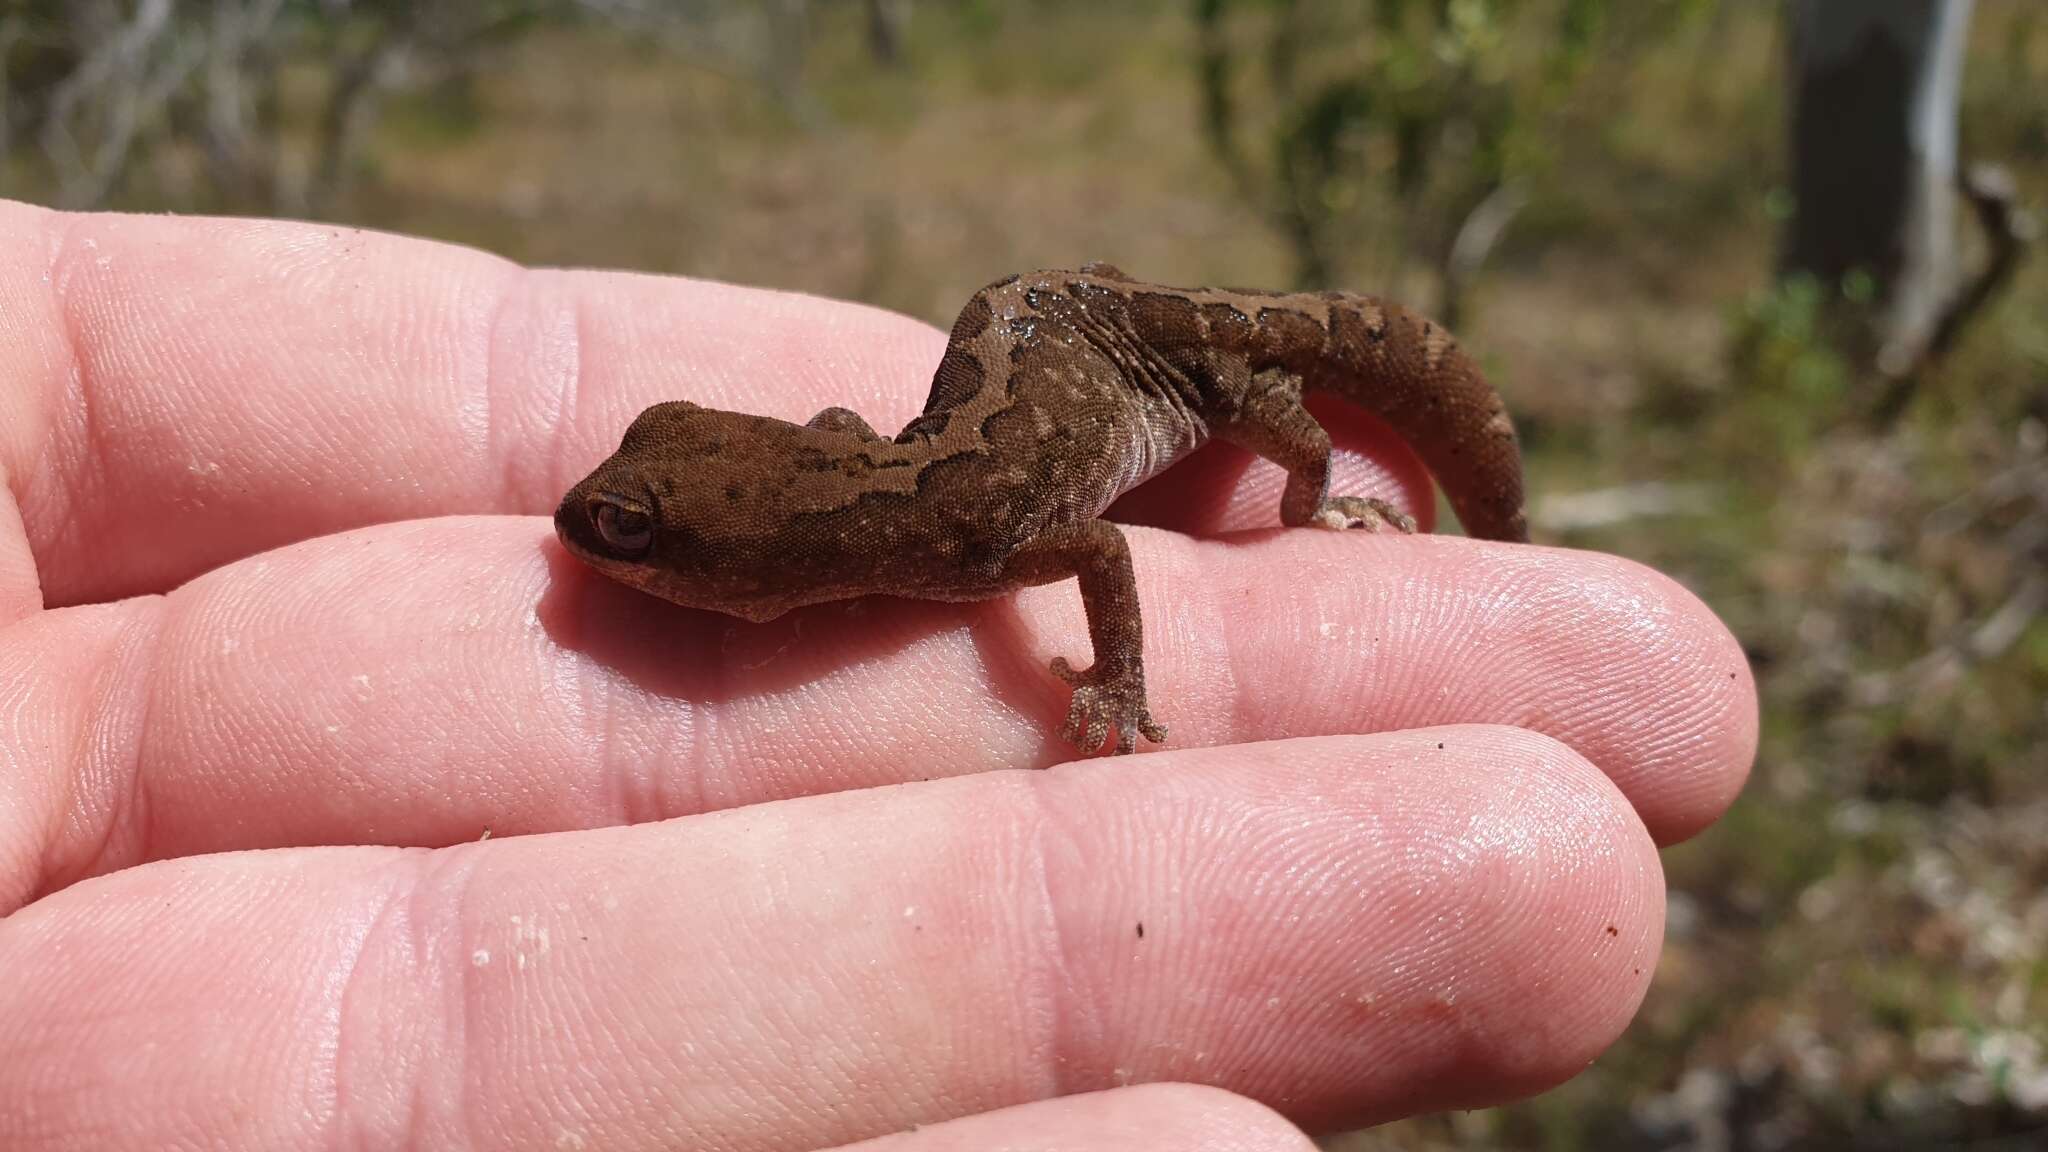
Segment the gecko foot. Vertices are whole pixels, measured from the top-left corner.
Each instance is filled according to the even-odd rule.
[[[1100,663],[1084,671],[1075,671],[1064,658],[1055,658],[1050,666],[1053,674],[1073,686],[1072,704],[1060,734],[1061,739],[1076,744],[1082,752],[1092,754],[1101,750],[1113,725],[1117,731],[1114,754],[1133,753],[1140,732],[1153,744],[1165,741],[1167,730],[1151,718],[1146,703],[1142,667],[1131,663],[1107,672]]]
[[[1398,532],[1412,534],[1418,530],[1417,521],[1387,501],[1370,497],[1343,496],[1326,499],[1312,521],[1316,526],[1334,530],[1357,529],[1376,532],[1389,527]]]

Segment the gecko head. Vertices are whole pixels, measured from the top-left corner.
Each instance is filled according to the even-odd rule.
[[[554,513],[556,534],[568,552],[617,581],[687,607],[710,609],[752,620],[772,619],[793,605],[785,591],[774,586],[778,566],[767,561],[759,500],[748,498],[763,446],[784,422],[705,409],[687,402],[670,402],[649,407],[629,427],[618,450],[567,492]]]
[[[763,622],[807,603],[845,598],[849,548],[856,557],[873,553],[857,524],[843,534],[817,530],[816,512],[826,512],[878,484],[907,484],[907,468],[872,481],[860,436],[674,401],[641,411],[614,452],[563,497],[555,510],[555,534],[571,555],[621,583],[681,605]]]

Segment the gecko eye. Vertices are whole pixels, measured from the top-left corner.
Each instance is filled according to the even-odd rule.
[[[652,541],[652,520],[646,512],[605,499],[595,501],[594,520],[599,534],[606,544],[623,558],[632,559],[643,555],[650,549]]]

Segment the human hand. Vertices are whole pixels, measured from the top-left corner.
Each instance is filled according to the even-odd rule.
[[[1305,1147],[1258,1099],[1309,1129],[1506,1100],[1568,1078],[1620,1034],[1647,986],[1663,932],[1663,885],[1654,847],[1704,828],[1738,791],[1755,745],[1755,693],[1738,647],[1704,607],[1668,580],[1614,557],[1454,539],[1276,531],[1203,539],[1132,530],[1163,751],[1030,772],[1062,758],[1051,656],[1087,648],[1071,584],[977,606],[864,600],[751,625],[673,607],[611,583],[562,555],[546,513],[644,404],[673,397],[796,419],[841,403],[889,430],[917,410],[943,338],[922,323],[814,299],[627,274],[526,271],[466,250],[316,225],[56,215],[0,205],[0,863],[0,1147],[291,1147],[818,1148],[914,1127],[896,1151],[998,1146],[1022,1133],[1061,1149]],[[1130,498],[1125,519],[1209,529],[1272,523],[1279,473],[1217,449]],[[1427,515],[1427,491],[1412,462],[1354,419],[1331,420],[1355,449],[1341,482]]]

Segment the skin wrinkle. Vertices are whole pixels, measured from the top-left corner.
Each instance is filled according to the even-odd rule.
[[[86,473],[98,473],[94,466],[103,457],[93,449],[96,409],[80,322],[70,291],[72,274],[69,258],[75,234],[84,228],[86,217],[66,215],[54,241],[46,276],[56,321],[48,327],[58,335],[64,358],[63,370],[47,380],[43,386],[55,396],[43,406],[44,432],[34,473],[20,497],[32,556],[38,520],[65,525],[81,522],[80,511],[94,487],[86,474],[77,474],[71,483],[64,482],[61,445],[75,419],[83,445],[88,446],[82,466]],[[48,515],[37,515],[35,511],[45,498],[57,505]],[[35,555],[39,577],[47,566],[44,556]]]
[[[1232,691],[1227,700],[1226,726],[1218,738],[1228,740],[1238,733],[1265,729],[1282,733],[1287,724],[1259,723],[1260,711],[1256,692],[1244,693],[1237,669],[1256,667],[1244,657],[1256,648],[1245,630],[1255,627],[1248,614],[1224,603],[1226,598],[1233,601],[1253,599],[1257,594],[1247,579],[1211,579],[1199,582],[1201,588],[1216,606],[1216,626],[1213,635],[1220,638],[1225,665],[1229,666]],[[1266,716],[1285,716],[1286,712],[1268,704]],[[1254,679],[1255,686],[1263,677]]]
[[[672,739],[660,749],[644,747],[633,735],[645,728],[633,719],[634,689],[628,676],[601,662],[594,664],[547,640],[545,624],[537,641],[544,650],[537,658],[551,669],[542,696],[559,700],[567,722],[580,735],[576,743],[592,754],[594,776],[607,797],[606,808],[627,824],[666,819],[679,814],[710,811],[704,787],[707,764],[700,733],[712,708],[699,701],[677,696],[670,703],[683,714],[672,725],[686,742],[678,752]],[[688,786],[679,806],[677,785]]]
[[[19,837],[11,834],[20,828],[34,831],[35,820],[26,819],[33,804],[33,777],[26,760],[15,748],[0,746],[0,829],[0,919],[13,910],[41,885],[42,858],[49,850],[46,843],[38,845],[33,834]],[[22,725],[21,715],[27,694],[26,685],[0,686],[0,731],[18,731]],[[56,823],[59,808],[54,807],[48,812],[33,812],[43,820],[45,838],[49,840],[48,827]],[[9,878],[18,875],[28,877],[24,884],[9,883]]]
[[[499,390],[506,381],[496,362],[498,330],[514,291],[523,289],[532,278],[532,273],[510,262],[499,264],[496,289],[490,292],[490,303],[477,323],[454,325],[449,339],[450,370],[457,393],[448,401],[458,433],[481,466],[485,485],[492,491],[484,506],[520,507],[506,483],[513,473],[496,449],[505,419],[518,420],[518,405],[507,405]]]
[[[89,730],[99,730],[99,721],[111,712],[106,703],[124,681],[133,681],[138,699],[119,753],[96,740],[92,741],[107,764],[122,764],[127,780],[125,789],[108,785],[113,796],[126,795],[125,811],[119,801],[112,802],[104,815],[96,848],[80,862],[86,872],[99,872],[111,863],[108,852],[119,829],[128,827],[139,854],[146,856],[157,839],[153,823],[155,807],[151,802],[148,773],[144,771],[142,758],[159,688],[157,675],[165,630],[166,599],[162,595],[145,598],[146,608],[131,615],[127,642],[119,645],[105,691],[94,703],[95,717],[87,721]]]
[[[75,814],[76,798],[82,783],[79,774],[67,771],[57,773],[56,791],[41,822],[45,838],[40,850],[33,853],[37,866],[37,873],[27,878],[22,904],[0,909],[0,914],[12,913],[57,887],[56,877],[62,873],[55,855],[67,846],[65,832]],[[90,754],[90,724],[79,726],[71,740],[73,763],[83,763]],[[108,832],[102,828],[99,852],[105,852]]]
[[[482,454],[496,480],[495,507],[519,507],[524,503],[519,498],[520,473],[514,462],[527,457],[520,449],[525,438],[520,425],[520,405],[508,402],[499,392],[509,381],[511,373],[500,368],[504,331],[517,299],[533,300],[535,277],[532,272],[521,269],[507,276],[488,314],[483,340],[482,415]],[[549,460],[560,459],[560,431],[551,437]],[[544,341],[548,328],[545,324],[535,324]],[[500,407],[510,407],[510,417],[500,416]],[[557,388],[556,415],[560,415],[560,392]]]
[[[24,843],[25,869],[19,885],[5,886],[20,892],[19,902],[0,909],[1,917],[91,872],[111,854],[113,841],[125,815],[116,797],[125,790],[133,797],[140,787],[133,754],[123,757],[106,737],[109,698],[120,690],[123,642],[129,632],[123,623],[116,639],[99,641],[95,647],[114,650],[112,658],[96,669],[77,713],[78,723],[66,726],[60,734],[68,746],[69,756],[49,758],[46,764],[25,763],[17,778],[28,784],[41,777],[52,787],[46,811],[41,811],[41,838]],[[94,771],[88,765],[110,766],[125,759],[130,766],[125,783],[117,771]],[[34,704],[33,681],[24,681],[23,708]],[[96,827],[80,818],[96,810],[103,814]],[[59,704],[54,711],[61,721],[68,711]],[[19,731],[22,721],[16,720],[7,730]],[[90,801],[80,799],[87,792],[96,792]]]
[[[69,845],[65,832],[74,824],[75,800],[83,782],[80,774],[68,771],[49,773],[31,760],[20,764],[22,771],[10,773],[10,781],[18,782],[30,798],[46,801],[35,806],[35,820],[29,825],[40,829],[41,841],[27,840],[18,847],[22,869],[19,882],[4,885],[13,898],[0,908],[0,921],[57,887],[56,877],[72,870],[60,868],[59,853]],[[86,722],[55,734],[70,747],[70,764],[84,763],[90,752],[92,725]],[[30,708],[36,704],[33,679],[23,678],[17,708]],[[55,740],[38,744],[40,750],[52,751]],[[18,719],[9,725],[9,731],[19,731],[24,724]],[[43,783],[51,785],[46,794],[37,797]]]
[[[454,877],[454,893],[448,901],[460,944],[455,955],[447,959],[459,971],[453,987],[460,1000],[460,1012],[449,1017],[458,1024],[458,1035],[449,1038],[448,1047],[459,1055],[452,1069],[443,1069],[438,1076],[444,1084],[451,1075],[457,1086],[455,1115],[460,1119],[460,1135],[465,1143],[475,1144],[477,1136],[488,1131],[481,1118],[489,1113],[479,1094],[482,1089],[481,1078],[471,1074],[472,1050],[467,1038],[483,1031],[477,1026],[478,1014],[489,1000],[477,983],[490,968],[471,963],[472,952],[486,945],[476,933],[486,925],[476,912],[475,879],[486,854],[478,847],[464,847],[459,867],[451,860],[448,874]],[[494,963],[509,963],[513,949],[509,946],[494,956]]]
[[[1026,1044],[1024,1048],[1042,1052],[1048,1095],[1063,1096],[1095,1086],[1089,1078],[1105,1060],[1103,1011],[1098,994],[1082,996],[1075,958],[1068,952],[1072,934],[1061,921],[1064,902],[1057,893],[1070,886],[1056,876],[1060,856],[1078,860],[1077,837],[1067,828],[1057,790],[1064,787],[1063,779],[1055,773],[1034,773],[1022,777],[1020,789],[1030,802],[1032,856],[1024,866],[1037,875],[1043,929],[1034,967],[1044,988],[1037,1001],[1048,1006],[1049,1032],[1043,1044]]]
[[[406,849],[392,865],[393,885],[373,921],[379,932],[365,933],[349,959],[350,973],[344,1002],[351,1002],[365,972],[362,957],[397,955],[404,959],[402,979],[387,979],[383,960],[367,975],[379,983],[367,997],[370,1010],[390,1019],[430,1021],[439,1027],[412,1032],[413,1047],[401,1073],[411,1089],[402,1094],[411,1106],[400,1125],[412,1139],[409,1147],[425,1147],[422,1136],[440,1130],[452,1114],[467,1146],[478,1146],[476,1117],[484,1112],[476,1096],[479,1085],[470,1068],[472,1023],[488,997],[474,984],[482,970],[471,961],[480,944],[474,934],[480,922],[473,912],[473,883],[486,854],[472,843],[439,850]],[[381,1105],[398,1062],[383,1054],[370,1069]],[[351,1131],[336,1136],[361,1138],[360,1127],[372,1117],[337,1110]],[[346,1049],[346,1031],[356,1012],[346,1012],[337,1036],[337,1069],[344,1067],[339,1054]],[[423,925],[439,925],[454,942],[454,947],[437,946],[432,935],[422,935]],[[454,1085],[454,1107],[433,1108],[429,1099],[449,1100],[448,1086]],[[373,948],[380,933],[401,942],[397,948]],[[404,990],[409,1002],[393,1004],[392,989]],[[436,1059],[431,1076],[421,1070],[428,1055]]]
[[[690,734],[690,745],[679,758],[682,771],[674,771],[664,764],[657,748],[635,748],[632,771],[627,771],[615,756],[607,755],[609,773],[621,773],[636,787],[629,787],[641,809],[638,820],[666,820],[678,812],[710,812],[711,802],[705,793],[708,778],[696,747],[696,721],[707,709],[698,705],[686,705],[684,727]],[[734,808],[728,798],[716,808]],[[686,791],[686,798],[678,803],[678,791]]]
[[[39,565],[34,554],[28,520],[35,493],[49,467],[50,444],[46,421],[40,419],[47,407],[51,381],[69,373],[52,370],[45,344],[37,343],[40,384],[34,379],[16,395],[21,404],[19,429],[43,428],[46,434],[33,441],[0,440],[0,484],[12,498],[12,506],[0,511],[0,532],[19,542],[20,554],[7,562],[10,568],[19,560],[30,584],[29,589],[0,588],[0,625],[22,619],[43,608],[44,598]],[[58,335],[63,366],[75,363],[76,346],[62,316],[41,327]],[[44,284],[54,284],[55,269],[62,250],[53,235],[45,239],[46,252],[41,277]],[[16,459],[16,450],[25,455]]]
[[[645,818],[645,798],[636,798],[636,789],[629,787],[619,750],[621,742],[619,734],[631,727],[621,721],[620,685],[615,676],[606,675],[591,679],[585,698],[591,693],[601,695],[602,703],[594,724],[587,730],[598,750],[596,770],[605,790],[611,797],[610,807],[617,813],[622,823],[632,823]],[[656,819],[667,815],[656,809]]]
[[[541,625],[542,636],[536,641],[548,650],[550,675],[543,695],[557,700],[564,711],[564,722],[577,733],[576,745],[592,756],[594,774],[609,798],[608,807],[626,824],[642,818],[665,819],[677,813],[656,808],[651,815],[634,807],[631,790],[626,787],[616,734],[634,727],[621,719],[628,682],[620,671],[602,664],[593,665],[566,647],[551,646]],[[679,758],[686,776],[694,778],[702,772],[702,760],[693,737],[705,709],[689,701],[678,701],[694,722],[684,725],[692,734],[692,749]],[[694,811],[704,811],[701,795]]]
[[[588,348],[588,320],[584,298],[580,293],[572,293],[566,310],[569,314],[567,330],[571,346],[565,359],[566,371],[560,380],[555,408],[555,420],[547,457],[551,462],[547,491],[550,495],[562,485],[571,473],[566,464],[571,457],[569,435],[571,429],[578,427],[585,382],[589,379]]]
[[[44,279],[49,288],[55,322],[47,327],[59,337],[65,363],[62,372],[54,374],[44,387],[60,393],[55,404],[43,407],[44,429],[36,468],[25,492],[18,493],[33,555],[33,521],[43,520],[66,525],[80,522],[79,508],[86,506],[93,487],[85,475],[77,475],[70,484],[63,481],[60,446],[69,422],[66,417],[75,411],[85,445],[93,445],[96,413],[81,328],[70,290],[72,274],[69,258],[75,234],[84,228],[87,217],[65,214],[54,237]],[[58,507],[49,516],[37,516],[31,511],[41,503],[43,489],[49,490]],[[82,454],[89,470],[103,458],[99,451],[89,450]],[[46,566],[45,557],[35,557],[39,577]]]
[[[1240,679],[1232,611],[1223,603],[1222,589],[1216,581],[1183,581],[1170,591],[1183,608],[1167,613],[1164,625],[1157,630],[1162,642],[1154,651],[1184,653],[1184,664],[1165,660],[1159,667],[1174,667],[1179,707],[1192,715],[1224,718],[1217,738],[1226,739],[1232,734],[1252,730],[1246,719],[1252,702]],[[1157,573],[1164,567],[1187,571],[1197,567],[1194,540],[1165,532],[1136,530],[1151,538],[1154,545],[1147,553],[1152,573],[1152,604],[1168,599],[1167,591],[1158,587]],[[1156,563],[1163,554],[1171,558],[1167,565]]]
[[[30,547],[28,527],[22,516],[21,494],[15,485],[15,474],[0,451],[0,487],[12,498],[0,503],[0,629],[33,616],[43,609],[44,603],[43,589],[35,559]]]
[[[1378,567],[1377,557],[1362,560],[1354,555],[1337,562],[1321,556],[1309,561],[1313,568],[1295,573],[1301,587],[1285,626],[1297,633],[1316,632],[1325,621],[1368,626],[1349,647],[1354,656],[1339,658],[1344,682],[1357,685],[1364,697],[1381,702],[1378,719],[1392,728],[1413,727],[1464,714],[1429,706],[1430,691],[1405,691],[1404,685],[1419,683],[1428,661],[1396,658],[1410,648],[1418,631],[1441,636],[1461,635],[1457,620],[1444,619],[1444,591],[1405,572],[1399,587],[1380,592],[1346,579],[1345,571]],[[1303,735],[1320,729],[1313,719],[1319,713],[1305,701],[1287,706],[1283,714],[1295,718],[1290,722],[1245,725],[1232,729],[1232,738],[1253,732]],[[1233,629],[1232,665],[1250,668],[1256,665],[1255,653],[1273,651],[1271,625],[1250,630]],[[1372,610],[1381,599],[1402,607],[1376,623]],[[1320,635],[1303,635],[1296,643],[1306,651],[1329,643]],[[1456,547],[1455,542],[1431,540],[1431,547]],[[1337,570],[1330,580],[1317,579],[1319,571]]]
[[[716,658],[702,665],[709,669],[704,698],[689,704],[695,734],[686,764],[694,783],[694,792],[701,811],[713,810],[702,806],[716,796],[716,809],[729,809],[735,792],[730,784],[713,784],[712,765],[728,770],[734,765],[745,765],[750,759],[747,737],[736,728],[729,738],[723,714],[735,698],[735,688],[730,674],[733,658],[729,634],[741,625],[736,622],[722,622]]]
[[[421,922],[404,911],[406,905],[418,897],[419,883],[401,884],[407,876],[417,880],[417,865],[403,858],[415,854],[407,851],[400,856],[402,866],[393,869],[394,886],[377,905],[363,931],[354,934],[335,981],[339,988],[332,1019],[332,1039],[327,1047],[328,1089],[332,1111],[325,1126],[337,1142],[359,1125],[354,1096],[350,1089],[351,1028],[365,973],[364,959],[378,940]],[[424,1147],[417,1141],[421,1082],[415,1077],[412,1096],[416,1109],[409,1113],[405,1127],[414,1139],[410,1147]],[[378,1062],[384,1071],[401,1066],[405,1058],[393,1059],[388,1053]]]

